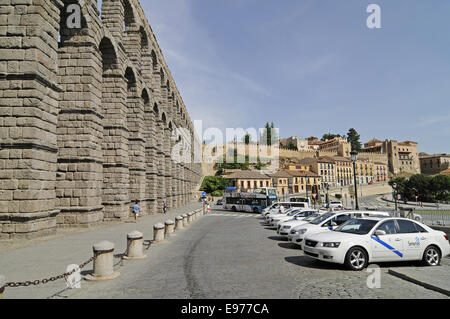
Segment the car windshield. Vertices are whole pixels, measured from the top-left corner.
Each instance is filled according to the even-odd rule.
[[[321,223],[331,217],[335,215],[337,213],[329,212],[318,217],[310,222],[312,224],[317,225]]]
[[[311,213],[312,212],[304,211],[300,211],[298,212],[293,216],[298,217],[306,217],[310,215]]]
[[[289,216],[293,216],[297,214],[298,212],[298,210],[292,210],[286,215]]]
[[[315,213],[311,215],[304,219],[304,221],[311,221],[315,219],[321,215],[319,213]]]
[[[360,219],[351,219],[334,230],[337,232],[340,232],[353,234],[362,235],[368,234],[377,223],[378,221],[374,220]]]

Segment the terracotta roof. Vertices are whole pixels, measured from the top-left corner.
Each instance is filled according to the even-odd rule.
[[[441,172],[439,173],[445,175],[450,175],[450,168],[449,168],[445,170]]]
[[[382,141],[375,138],[373,138],[373,139],[367,142],[366,144],[371,143],[381,143]]]
[[[321,176],[316,173],[308,171],[287,171],[291,176],[296,177],[319,177]]]
[[[416,144],[416,145],[419,143],[412,141],[402,141],[404,142],[399,142],[398,145],[407,145]]]
[[[334,165],[335,161],[331,158],[327,157],[320,157],[316,158],[306,158],[301,160],[300,163],[303,164],[307,164],[322,163],[333,163]]]
[[[334,161],[350,162],[351,162],[351,159],[345,157],[339,156],[333,156],[332,159],[336,160]]]
[[[229,175],[224,177],[226,179],[268,179],[271,177],[265,174],[262,174],[258,171],[253,171],[249,170],[247,171],[243,171],[235,172]]]
[[[277,171],[277,172],[273,174],[269,174],[270,177],[277,178],[292,178],[292,175],[291,175],[285,171]]]

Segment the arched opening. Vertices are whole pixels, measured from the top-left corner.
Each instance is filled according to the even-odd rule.
[[[104,74],[116,69],[117,69],[117,56],[113,45],[110,39],[106,38],[103,38],[99,46],[99,50],[101,54],[103,70]]]
[[[160,82],[161,87],[163,87],[165,83],[164,84],[165,80],[165,76],[164,72],[162,68],[160,68],[160,74],[161,84]]]
[[[123,27],[123,31],[127,31],[135,22],[135,20],[132,7],[128,0],[123,0],[124,16]]]
[[[152,61],[153,71],[156,71],[158,66],[158,62],[156,54],[154,50],[151,51],[151,55]]]
[[[147,34],[142,26],[140,28],[141,47],[141,49],[142,53],[143,52],[147,51],[149,47],[149,43]]]
[[[135,75],[133,71],[130,67],[128,67],[125,72],[125,78],[127,81],[127,90],[130,91],[135,91],[136,89],[136,79]]]

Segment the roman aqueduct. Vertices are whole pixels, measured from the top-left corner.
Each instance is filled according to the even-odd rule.
[[[182,206],[192,199],[194,191],[201,179],[201,164],[193,163],[193,147],[182,163],[174,162],[171,157],[173,146],[180,143],[193,145],[199,143],[191,120],[141,6],[138,0],[104,0],[99,10],[97,0],[2,0],[0,4],[0,239],[37,237],[54,233],[57,227],[83,226],[87,227],[107,220],[128,218],[134,201],[139,201],[145,215],[161,213],[164,200],[172,208]],[[81,28],[67,27],[68,5],[78,4],[81,8]],[[184,128],[186,133],[180,134],[178,128]]]

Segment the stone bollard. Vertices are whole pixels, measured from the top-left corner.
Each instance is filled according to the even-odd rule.
[[[126,260],[130,260],[141,259],[147,258],[147,255],[144,254],[144,250],[143,246],[144,240],[142,232],[134,231],[128,234],[127,235],[127,256],[122,257]]]
[[[3,299],[3,295],[5,290],[6,280],[6,279],[4,275],[0,275],[0,299]]]
[[[91,281],[99,281],[110,280],[115,279],[120,276],[120,272],[115,272],[113,268],[114,258],[114,244],[107,241],[103,241],[98,243],[93,246],[94,257],[95,257],[94,261],[93,270],[94,271],[93,275],[87,275],[84,279]]]
[[[154,240],[152,240],[156,243],[164,240],[164,236],[165,228],[164,224],[160,223],[154,225]]]
[[[178,216],[175,218],[176,222],[175,229],[176,231],[180,230],[184,228],[183,224],[183,220],[184,220],[183,216]]]
[[[183,219],[183,227],[187,227],[189,223],[188,222],[188,215],[186,214],[184,214],[182,215]]]
[[[186,215],[188,215],[188,222],[190,225],[193,221],[193,214],[194,213],[190,212]]]
[[[169,237],[173,236],[175,226],[175,222],[172,220],[167,220],[165,223],[165,238],[169,238]]]
[[[196,213],[194,210],[192,213],[192,221],[195,221],[197,218]]]

